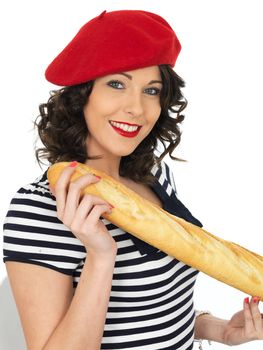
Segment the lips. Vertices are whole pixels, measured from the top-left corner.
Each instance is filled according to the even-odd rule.
[[[127,137],[135,137],[139,132],[142,126],[141,126],[137,124],[132,124],[124,122],[110,121],[109,123],[114,130],[119,134],[122,136]],[[130,130],[132,131],[126,130],[122,130],[124,129],[119,126],[124,126],[122,125],[126,125],[130,128],[127,129],[133,129],[134,127],[138,127],[137,128],[136,130]],[[128,128],[126,127],[125,127],[126,129]]]

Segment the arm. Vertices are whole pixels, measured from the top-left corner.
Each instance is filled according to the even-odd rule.
[[[223,337],[224,331],[227,321],[213,316],[209,314],[204,314],[197,317],[195,323],[195,338],[198,339],[202,339],[224,343]]]
[[[100,349],[101,340],[103,333],[111,286],[112,276],[114,265],[114,259],[111,261],[99,261],[90,257],[83,268],[80,280],[73,299],[69,308],[66,314],[42,350],[51,350],[60,348],[66,350],[76,349],[91,350]]]
[[[240,311],[234,314],[230,320],[224,320],[207,314],[196,317],[195,328],[195,338],[200,339],[205,339],[222,343],[230,346],[242,344],[254,340],[263,340],[263,316],[260,312],[259,307],[259,297],[252,297],[249,303],[249,298],[245,298],[243,305],[243,310]]]
[[[7,262],[7,270],[13,292],[19,312],[29,350],[56,350],[62,348],[66,350],[95,350],[100,348],[111,287],[113,270],[117,249],[116,243],[107,230],[100,218],[105,211],[109,211],[109,204],[95,196],[86,196],[82,198],[80,194],[83,187],[97,180],[91,175],[81,178],[73,183],[68,183],[74,169],[68,167],[62,175],[54,191],[57,198],[57,214],[60,219],[79,239],[83,244],[88,252],[86,261],[82,271],[79,283],[73,297],[72,277],[36,265],[13,262]]]
[[[99,349],[104,326],[109,297],[111,286],[112,274],[114,263],[114,259],[105,261],[90,257],[85,264],[73,298],[72,278],[52,270],[34,265],[14,262],[7,262],[6,264],[8,275],[19,313],[27,344],[29,350],[76,349]]]

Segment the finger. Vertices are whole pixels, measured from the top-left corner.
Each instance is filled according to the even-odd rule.
[[[245,333],[249,335],[250,334],[253,332],[254,332],[255,328],[254,326],[253,319],[250,308],[249,299],[248,297],[244,299],[244,305],[243,303],[244,311],[245,329]]]
[[[87,218],[84,222],[83,228],[84,226],[86,231],[87,229],[87,233],[89,230],[93,230],[96,228],[97,224],[100,219],[101,215],[106,212],[111,213],[111,209],[112,210],[109,204],[98,204],[100,205],[95,205],[90,212],[89,216]]]
[[[65,206],[66,204],[67,193],[70,180],[71,177],[75,170],[75,168],[77,164],[77,162],[71,162],[69,166],[64,169],[63,170],[60,175],[56,183],[54,190],[56,198],[57,211],[57,215],[60,220],[62,220]]]
[[[110,205],[102,199],[98,197],[86,194],[81,201],[77,209],[73,220],[71,226],[72,231],[74,232],[78,232],[89,215],[93,207],[97,205],[106,205],[108,210],[110,207]],[[95,222],[91,223],[94,224],[94,223]],[[97,220],[98,221],[99,217]]]
[[[63,219],[64,224],[68,226],[70,226],[72,222],[80,202],[81,195],[84,188],[91,184],[99,181],[99,178],[94,175],[90,174],[85,174],[87,175],[82,176],[76,180],[71,182],[70,183],[68,191],[66,200],[66,204],[64,208]],[[88,197],[89,199],[94,198],[92,197]],[[89,211],[92,205],[92,203],[89,208]],[[84,201],[87,202],[87,200]]]
[[[258,297],[252,297],[250,303],[251,314],[252,314],[254,324],[256,331],[261,332],[262,330],[263,324],[260,311],[258,306],[260,298]]]
[[[54,187],[49,184],[49,188],[52,195],[55,196],[55,191]]]

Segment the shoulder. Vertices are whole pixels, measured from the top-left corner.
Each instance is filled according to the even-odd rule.
[[[47,171],[33,181],[19,188],[11,200],[9,210],[7,214],[7,218],[13,215],[13,214],[17,216],[18,214],[14,212],[18,211],[22,214],[27,212],[31,213],[31,219],[33,219],[34,212],[40,215],[49,213],[49,215],[54,216],[56,211],[56,201],[49,188],[49,185],[47,177]],[[27,216],[27,214],[23,214],[23,215]]]
[[[167,165],[169,164],[163,160],[158,164],[155,164],[153,167],[151,171],[154,176],[155,176],[159,183],[165,187],[168,191],[168,192],[172,192],[172,189],[176,194],[176,187],[173,172],[171,166]]]
[[[55,197],[52,194],[49,188],[49,183],[47,177],[47,171],[45,171],[45,172],[34,180],[34,181],[23,186],[17,191],[16,195],[23,197],[30,197],[35,198],[39,200],[45,201],[45,199],[48,200],[55,201]]]
[[[72,275],[80,262],[85,256],[85,249],[79,240],[73,234],[57,217],[56,205],[56,201],[50,190],[46,172],[32,182],[20,188],[16,193],[11,201],[4,223],[3,229],[4,233],[4,261],[17,261],[30,263],[48,267],[64,273]]]

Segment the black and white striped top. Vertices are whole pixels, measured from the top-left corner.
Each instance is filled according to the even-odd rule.
[[[125,232],[105,219],[102,219],[108,230],[117,242],[118,247],[109,305],[102,342],[101,349],[111,349],[158,350],[171,349],[189,350],[193,348],[193,330],[195,318],[193,302],[193,289],[198,271],[171,257]],[[17,261],[40,265],[72,276],[74,289],[77,285],[85,259],[87,253],[83,245],[59,220],[56,215],[56,202],[49,190],[46,171],[42,176],[30,184],[18,190],[11,202],[4,225],[4,261]],[[172,174],[167,164],[163,161],[160,167],[155,166],[152,171],[156,178],[156,183],[151,187],[162,201],[164,209],[197,225],[202,226],[178,199]]]

